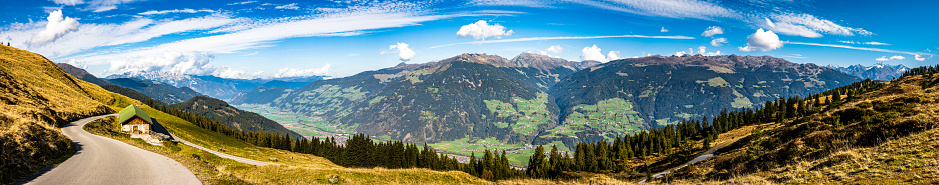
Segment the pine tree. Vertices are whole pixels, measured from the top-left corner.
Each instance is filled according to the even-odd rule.
[[[561,156],[558,152],[558,149],[556,145],[552,145],[552,148],[550,154],[549,163],[551,167],[548,173],[548,177],[551,178],[557,178],[560,174],[562,170],[562,166],[561,161],[562,161]]]
[[[536,149],[532,156],[530,157],[528,169],[528,174],[532,177],[538,178],[545,177],[545,175],[546,169],[543,169],[544,165],[544,160],[545,156],[544,153],[544,149],[542,145],[539,145]]]
[[[468,162],[469,167],[467,169],[468,173],[469,173],[474,176],[478,176],[479,174],[477,171],[476,167],[477,165],[477,160],[475,156],[475,152],[471,152],[471,156],[469,161]]]

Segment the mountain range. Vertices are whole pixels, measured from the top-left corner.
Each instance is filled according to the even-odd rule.
[[[65,63],[56,63],[57,66],[67,73],[79,79],[95,84],[112,92],[128,92],[120,88],[127,88],[137,92],[141,93],[147,97],[152,98],[167,103],[179,103],[190,99],[197,96],[203,96],[203,95],[187,87],[177,87],[157,81],[153,81],[144,79],[130,78],[124,78],[102,79],[98,78],[84,70]],[[138,96],[132,95],[133,93],[123,95],[133,98]],[[140,99],[134,98],[140,101],[144,101],[147,99]]]
[[[878,63],[871,66],[866,66],[858,64],[845,67],[834,65],[825,66],[839,71],[848,74],[864,79],[881,80],[890,80],[901,76],[906,71],[911,69],[901,64],[893,65],[882,63]]]
[[[123,95],[141,102],[145,102],[152,97],[159,105],[166,104],[170,108],[174,108],[215,120],[222,124],[238,130],[258,132],[269,132],[287,135],[295,138],[302,137],[295,132],[289,130],[276,122],[259,115],[255,113],[243,111],[229,105],[225,101],[205,96],[187,87],[177,87],[157,81],[134,78],[124,78],[100,79],[88,73],[84,70],[64,63],[55,64],[64,71],[72,76],[85,81],[93,82],[108,91]],[[297,85],[290,82],[286,83],[271,81],[270,83],[279,83],[283,85]]]
[[[161,71],[134,71],[110,75],[105,79],[128,78],[132,78],[162,82],[177,87],[187,87],[199,93],[212,97],[225,100],[229,100],[243,92],[248,92],[262,85],[270,88],[275,87],[279,87],[298,88],[311,82],[324,79],[326,76],[287,77],[267,79],[238,79],[224,78],[213,76],[206,76],[176,73]]]
[[[382,138],[412,142],[439,142],[470,138],[490,138],[507,143],[537,144],[561,141],[567,144],[638,132],[642,130],[676,122],[686,118],[717,115],[722,109],[750,108],[759,103],[779,98],[815,93],[854,82],[860,79],[828,68],[811,64],[795,64],[779,58],[728,55],[720,56],[655,56],[619,60],[603,63],[592,61],[574,62],[542,55],[524,53],[512,59],[482,54],[465,54],[439,61],[422,64],[405,64],[374,71],[368,71],[347,77],[317,81],[295,90],[260,88],[232,100],[237,105],[241,103],[262,104],[285,111],[312,116],[312,124],[332,125]]]

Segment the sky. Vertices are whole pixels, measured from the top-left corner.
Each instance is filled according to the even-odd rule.
[[[939,38],[936,34],[937,26],[929,21],[939,1],[900,1],[726,0],[609,0],[597,1],[543,0],[439,0],[417,1],[317,1],[261,0],[239,1],[117,0],[3,0],[0,10],[0,42],[41,54],[55,62],[68,63],[85,69],[99,77],[133,71],[159,71],[246,79],[322,75],[338,77],[394,66],[402,62],[419,63],[437,61],[465,53],[485,53],[511,58],[525,52],[548,55],[573,61],[594,60],[605,62],[618,59],[656,55],[668,56],[690,54],[775,56],[794,62],[844,66],[856,64],[871,65],[878,63],[900,64],[912,67],[939,64]]]

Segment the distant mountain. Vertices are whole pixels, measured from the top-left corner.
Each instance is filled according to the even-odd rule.
[[[574,73],[560,82],[549,91],[562,111],[559,117],[562,122],[558,127],[550,129],[538,138],[545,142],[561,139],[567,143],[574,140],[593,140],[609,138],[617,134],[628,133],[668,124],[688,118],[712,117],[719,114],[724,109],[752,108],[756,105],[782,97],[802,96],[850,84],[860,79],[825,67],[809,64],[796,64],[779,58],[729,55],[715,56],[698,56],[686,55],[669,57],[658,56],[624,59],[602,64]]]
[[[289,130],[278,123],[255,113],[241,110],[229,105],[224,101],[209,97],[202,96],[198,96],[184,102],[169,105],[166,107],[182,110],[191,113],[207,117],[233,128],[244,131],[263,132],[271,132],[288,135],[294,138],[300,138],[301,136],[295,132]]]
[[[295,90],[259,89],[234,100],[233,103],[260,103],[311,116],[325,124],[339,124],[368,134],[388,136],[392,139],[403,139],[411,141],[438,141],[458,139],[470,136],[479,137],[496,137],[501,140],[528,141],[534,138],[542,127],[553,127],[557,122],[557,107],[545,91],[569,74],[599,62],[572,62],[546,56],[525,53],[511,60],[499,56],[479,54],[466,54],[436,62],[421,64],[400,64],[394,67],[360,73],[349,77],[317,81]],[[500,113],[489,110],[510,107],[515,111],[514,104],[526,103],[527,108],[516,114]],[[255,101],[250,100],[273,99],[273,102]]]
[[[619,60],[601,64],[593,61],[573,62],[546,56],[526,53],[509,60],[498,56],[479,54],[465,54],[440,61],[421,64],[403,64],[390,68],[365,72],[348,77],[318,81],[295,90],[258,89],[242,96],[238,103],[266,104],[273,107],[314,117],[314,123],[338,126],[375,136],[412,142],[430,142],[447,141],[469,137],[480,138],[494,138],[507,143],[545,143],[555,141],[573,142],[600,139],[617,134],[626,134],[692,117],[711,116],[719,113],[721,109],[750,108],[755,104],[780,97],[802,95],[819,92],[858,81],[858,78],[812,64],[796,64],[777,58],[728,55],[708,57],[702,56],[666,57],[658,56]]]
[[[57,66],[61,69],[68,74],[72,75],[74,77],[84,81],[92,83],[99,86],[110,84],[105,80],[96,77],[85,70],[71,65],[66,63],[56,63]]]
[[[233,98],[230,103],[235,105],[246,104],[265,104],[273,102],[277,99],[284,96],[292,91],[292,89],[287,87],[282,87],[268,88],[263,85],[249,92],[240,93]]]
[[[146,101],[141,97],[134,93],[141,93],[147,97],[156,99],[162,102],[171,103],[177,103],[185,101],[193,97],[203,95],[187,87],[178,88],[161,82],[131,78],[125,78],[103,79],[98,78],[84,70],[65,63],[57,63],[56,65],[68,74],[85,81],[91,82],[104,88],[109,91],[114,92],[142,101]],[[108,85],[113,85],[125,88],[131,89],[136,92],[128,91]]]
[[[289,87],[296,88],[314,81],[321,80],[326,76],[295,77],[291,77],[268,79],[233,79],[210,76],[201,76],[159,71],[148,72],[139,71],[135,72],[126,72],[122,74],[116,74],[108,76],[107,79],[124,78],[132,78],[143,79],[162,82],[177,87],[188,87],[199,93],[225,100],[230,100],[238,94],[242,92],[248,92],[264,84],[274,81],[279,81],[267,85],[270,87]]]
[[[197,96],[201,96],[203,95],[187,87],[178,88],[171,85],[156,81],[152,81],[132,78],[118,78],[106,80],[111,84],[135,90],[136,91],[148,96],[148,97],[168,103],[177,103],[182,102]]]
[[[893,65],[882,63],[878,63],[871,66],[866,66],[858,64],[846,67],[842,67],[835,65],[829,65],[825,66],[850,75],[852,75],[863,79],[882,80],[890,80],[901,76],[905,72],[909,70],[909,68],[901,64]]]

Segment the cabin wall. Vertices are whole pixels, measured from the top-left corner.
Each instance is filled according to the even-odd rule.
[[[146,122],[139,118],[135,118],[132,120],[127,122],[127,124],[122,125],[122,131],[132,133],[136,133],[149,134],[150,128],[150,124]],[[134,126],[137,126],[137,130],[133,130]]]

